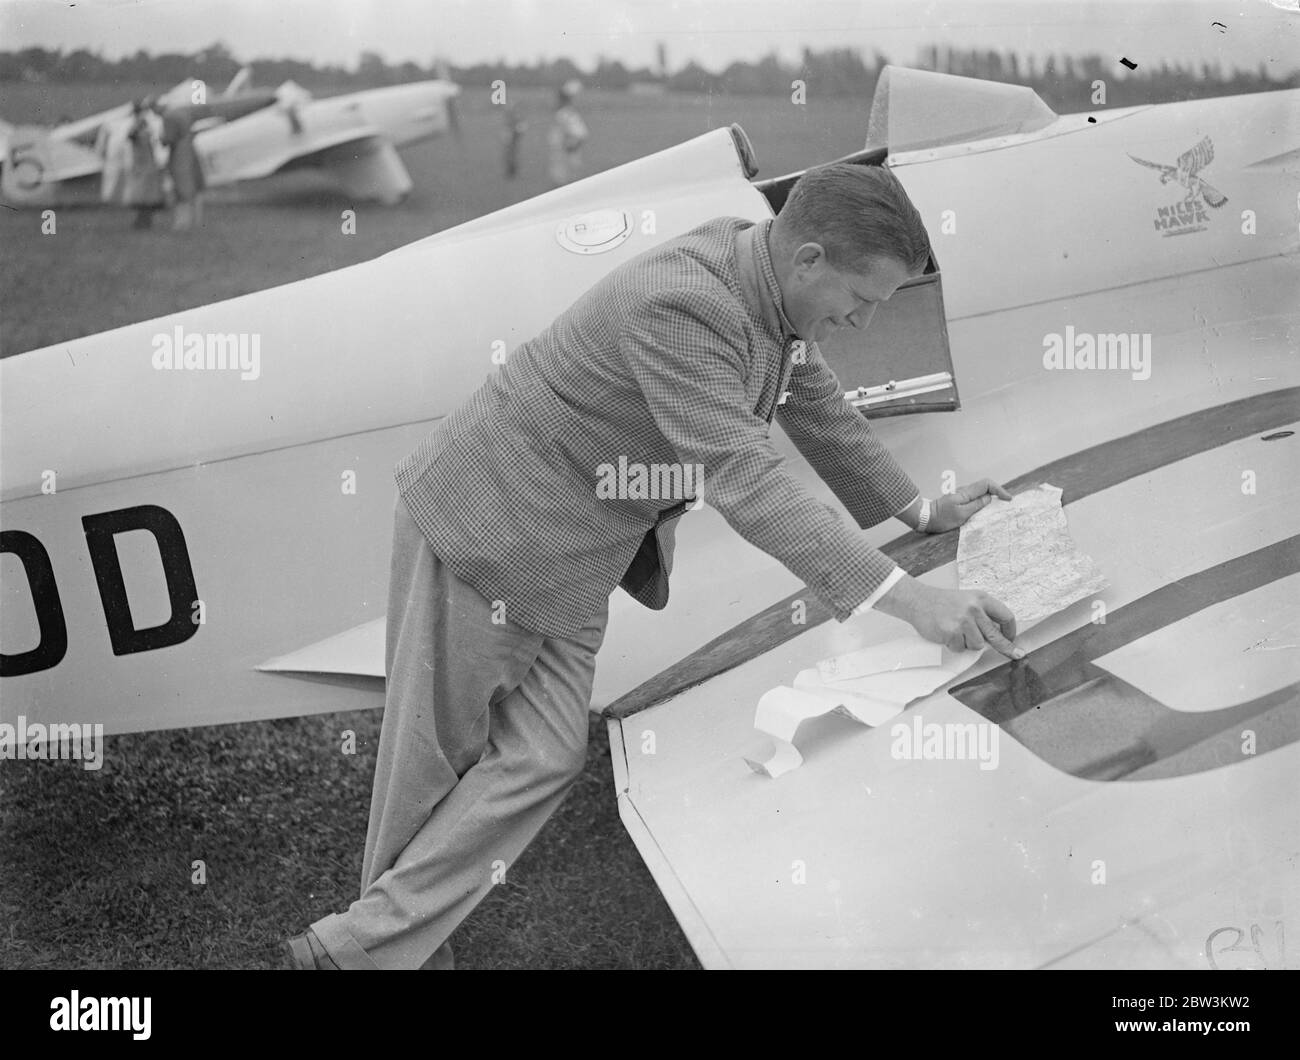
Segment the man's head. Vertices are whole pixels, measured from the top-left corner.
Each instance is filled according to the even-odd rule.
[[[922,273],[929,256],[929,239],[919,215],[895,176],[883,167],[838,163],[811,169],[796,182],[770,231],[771,255],[787,317],[804,340],[825,340],[836,328],[866,328],[878,303],[888,299],[903,282]]]

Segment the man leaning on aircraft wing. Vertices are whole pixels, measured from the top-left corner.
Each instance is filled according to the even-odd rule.
[[[918,490],[844,394],[815,344],[838,328],[866,329],[877,305],[925,267],[930,245],[922,221],[897,179],[883,168],[832,163],[804,174],[774,221],[718,217],[617,267],[527,343],[399,464],[386,645],[387,689],[359,898],[342,914],[330,914],[288,943],[291,964],[300,968],[451,968],[450,935],[536,834],[584,767],[595,657],[603,639],[610,595],[620,585],[652,610],[667,604],[675,521],[694,501],[606,495],[599,471],[623,461],[703,469],[709,501],[741,536],[785,564],[844,621],[870,606],[907,621],[923,636],[958,650],[989,646],[1016,657],[1014,615],[987,593],[930,588],[907,575],[791,475],[769,437],[773,416],[863,529],[893,517],[931,534],[956,528],[1005,489],[985,479],[930,502]]]

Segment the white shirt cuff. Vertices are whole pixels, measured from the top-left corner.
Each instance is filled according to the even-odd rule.
[[[906,510],[918,501],[921,500],[921,495],[918,493],[916,497],[915,497],[895,513],[894,518],[898,518],[902,512]]]
[[[901,568],[895,566],[894,570],[868,598],[851,612],[851,616],[857,616],[872,608],[878,600],[891,590],[907,573]]]

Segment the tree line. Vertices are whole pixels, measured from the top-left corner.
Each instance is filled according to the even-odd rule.
[[[312,90],[339,90],[375,87],[445,76],[466,87],[487,87],[500,80],[513,87],[555,87],[575,78],[590,88],[617,90],[643,85],[670,92],[789,96],[795,81],[802,81],[807,96],[871,97],[881,69],[889,60],[877,50],[869,58],[853,48],[805,49],[797,62],[787,62],[774,53],[755,61],[735,61],[719,72],[709,70],[692,60],[670,72],[662,46],[657,67],[629,67],[615,59],[601,58],[586,71],[567,58],[523,63],[496,62],[459,65],[433,56],[429,63],[389,63],[376,52],[362,52],[354,69],[290,58],[257,58],[250,63],[254,84],[273,86],[290,79]],[[1254,71],[1224,71],[1217,63],[1138,64],[1134,70],[1101,55],[1029,57],[989,50],[928,46],[921,49],[912,67],[1029,86],[1059,113],[1095,107],[1093,86],[1098,80],[1107,82],[1106,105],[1122,106],[1300,87],[1300,70],[1273,71],[1262,61]],[[171,84],[193,77],[221,87],[244,65],[221,43],[191,54],[138,52],[112,61],[93,51],[34,48],[0,52],[0,82],[121,82]]]

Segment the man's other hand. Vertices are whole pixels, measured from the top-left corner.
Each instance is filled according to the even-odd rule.
[[[937,589],[926,585],[909,576],[903,578],[875,604],[875,609],[907,621],[925,639],[942,644],[953,651],[980,649],[990,645],[1004,655],[1017,660],[1026,654],[1013,644],[1016,633],[1015,617],[1004,604],[989,594],[978,591]]]
[[[999,484],[987,479],[982,479],[977,482],[959,487],[953,493],[941,495],[932,505],[932,512],[927,530],[931,533],[941,533],[961,526],[975,513],[987,505],[995,497],[1008,501],[1012,500],[1012,495]]]

